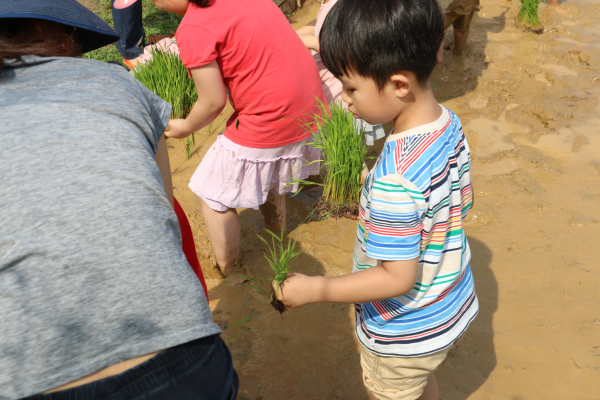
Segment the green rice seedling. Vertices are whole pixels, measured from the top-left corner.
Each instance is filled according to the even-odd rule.
[[[275,275],[269,281],[276,281],[276,290],[274,294],[271,290],[271,305],[282,314],[287,308],[284,304],[279,301],[278,297],[281,283],[285,281],[289,274],[289,264],[302,253],[300,250],[296,250],[296,241],[288,238],[287,246],[284,245],[284,230],[282,229],[281,234],[277,235],[269,230],[266,231],[271,235],[271,243],[261,236],[257,235],[261,241],[268,245],[270,257],[266,254],[264,256]]]
[[[521,7],[519,12],[517,16],[517,22],[526,30],[539,34],[543,33],[543,27],[540,22],[538,12],[538,7],[541,0],[521,0]]]
[[[190,158],[194,148],[195,148],[195,141],[194,132],[193,134],[183,139],[184,147],[186,158],[186,160]]]
[[[321,150],[322,154],[321,161],[327,172],[323,184],[324,188],[322,198],[318,206],[323,216],[331,213],[335,216],[357,216],[358,212],[361,186],[361,174],[363,170],[367,151],[367,147],[363,142],[364,131],[356,127],[351,113],[344,109],[341,103],[337,102],[329,107],[319,100],[319,112],[314,115],[309,123],[305,124],[305,129],[312,131],[315,127],[320,133],[314,135],[314,142],[308,144]],[[301,183],[312,184],[312,182],[300,181]]]
[[[134,70],[134,76],[149,89],[166,101],[172,105],[171,118],[184,118],[188,115],[197,99],[197,92],[193,80],[188,77],[187,70],[183,64],[179,55],[168,53],[158,45],[154,45],[151,49],[152,59],[143,64],[138,65]],[[184,147],[187,159],[189,158],[195,146],[195,142],[194,133],[184,140]]]

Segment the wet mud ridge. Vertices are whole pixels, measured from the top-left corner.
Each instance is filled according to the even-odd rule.
[[[595,399],[600,392],[600,287],[600,181],[600,3],[596,0],[562,2],[563,15],[540,4],[540,16],[545,32],[539,36],[519,29],[514,21],[520,7],[517,2],[482,0],[482,8],[474,18],[464,59],[458,59],[445,49],[444,64],[435,69],[431,84],[439,101],[460,117],[470,146],[475,205],[464,223],[472,253],[471,263],[481,312],[436,373],[442,399]],[[172,160],[174,191],[190,218],[202,267],[210,290],[210,306],[230,348],[241,383],[239,399],[366,399],[359,361],[359,346],[354,335],[354,310],[352,305],[320,304],[289,310],[282,319],[271,305],[269,295],[244,286],[239,275],[255,278],[271,276],[270,269],[262,256],[267,247],[255,236],[265,232],[259,212],[239,209],[242,226],[241,266],[225,277],[213,270],[214,260],[199,206],[186,184],[216,135],[197,137],[197,150],[189,160]],[[356,222],[345,218],[318,220],[311,207],[320,199],[320,188],[311,188],[287,200],[287,225],[290,232],[308,217],[308,223],[292,235],[304,253],[291,264],[290,273],[337,275],[351,273]],[[447,31],[445,48],[452,48],[452,28]],[[179,144],[169,140],[171,155],[176,156]],[[313,19],[319,5],[313,6],[304,19]],[[213,131],[221,133],[225,125],[216,123]]]

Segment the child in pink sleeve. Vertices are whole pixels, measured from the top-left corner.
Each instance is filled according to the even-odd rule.
[[[335,101],[341,102],[346,109],[347,105],[342,99],[343,86],[341,81],[334,76],[324,65],[319,54],[320,50],[319,45],[319,36],[321,29],[326,17],[329,12],[337,2],[339,0],[323,0],[317,14],[317,18],[296,31],[305,45],[312,53],[318,68],[323,90],[328,104],[330,104]],[[356,126],[363,129],[365,133],[365,143],[370,146],[374,144],[374,141],[385,136],[384,128],[380,125],[374,126],[361,119],[355,119]]]
[[[222,269],[230,269],[238,260],[240,237],[240,222],[236,209],[240,207],[261,209],[267,228],[277,232],[285,227],[285,193],[298,191],[298,185],[287,185],[295,179],[304,179],[319,172],[320,152],[306,144],[312,141],[312,133],[303,127],[317,110],[317,100],[326,101],[320,82],[316,65],[280,9],[270,0],[153,0],[158,7],[184,16],[176,34],[182,60],[194,80],[199,98],[186,119],[176,119],[169,122],[170,131],[165,133],[170,137],[184,138],[208,125],[224,108],[227,100],[226,89],[234,112],[228,121],[225,132],[218,137],[191,178],[189,186],[199,199],[217,263]]]

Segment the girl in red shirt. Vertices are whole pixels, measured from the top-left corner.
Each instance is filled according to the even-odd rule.
[[[303,127],[317,111],[317,98],[326,103],[316,65],[311,55],[278,7],[270,0],[153,0],[157,7],[184,16],[176,34],[181,57],[195,83],[198,93],[198,100],[187,118],[170,120],[168,137],[185,138],[211,123],[226,105],[227,95],[235,111],[228,121],[225,132],[219,135],[190,180],[189,186],[199,199],[217,263],[223,269],[231,268],[238,260],[241,227],[236,207],[261,209],[267,228],[275,232],[285,229],[285,193],[298,191],[298,184],[289,185],[295,178],[302,179],[319,172],[320,151],[305,144],[312,141],[312,132]]]

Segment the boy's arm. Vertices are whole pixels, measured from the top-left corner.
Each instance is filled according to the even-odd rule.
[[[410,260],[383,261],[381,266],[376,266],[363,271],[339,277],[308,276],[299,274],[293,274],[283,283],[279,292],[279,300],[289,307],[294,308],[302,306],[306,304],[326,302],[333,303],[363,303],[392,298],[408,293],[412,290],[416,281],[419,262],[418,257]]]
[[[203,128],[213,121],[223,109],[225,107],[227,99],[225,87],[217,61],[214,61],[206,65],[189,69],[197,90],[198,98],[191,111],[186,119],[173,119],[169,121],[169,125],[170,131],[165,132],[165,136],[182,139]]]

